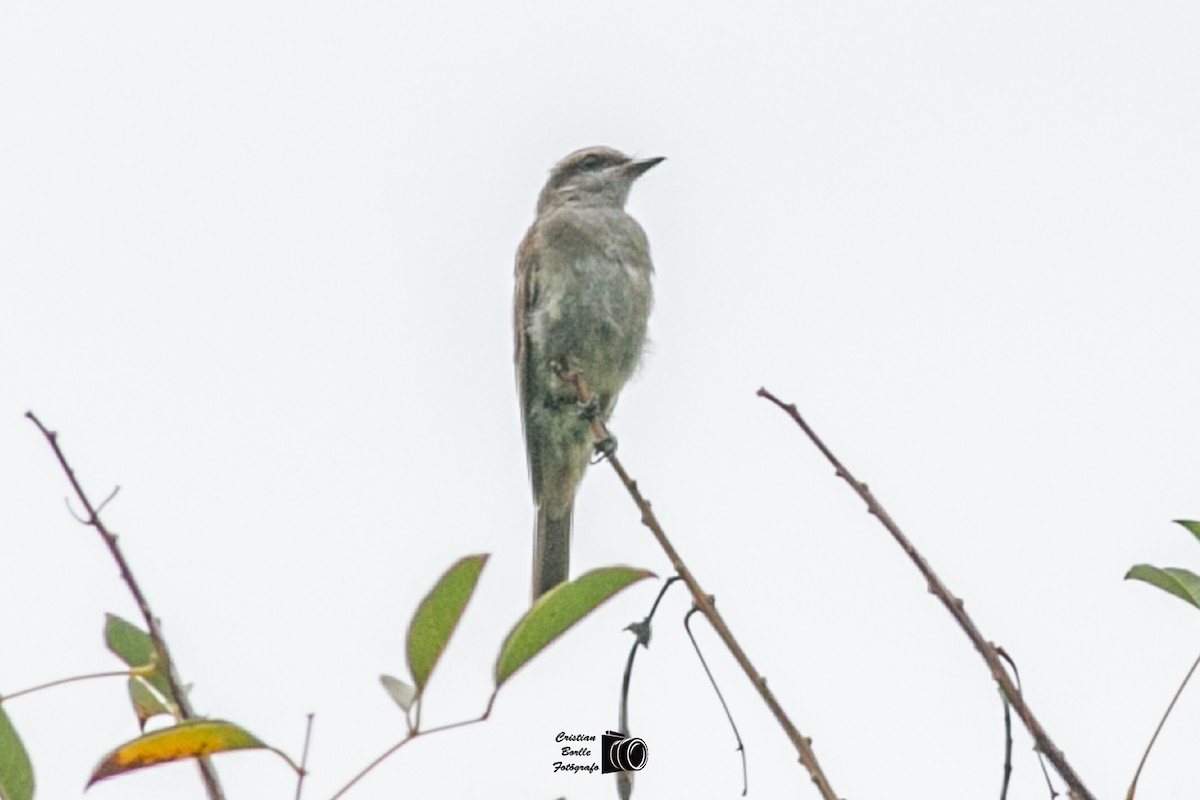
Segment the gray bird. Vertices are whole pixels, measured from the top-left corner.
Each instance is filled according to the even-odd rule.
[[[633,182],[664,158],[637,160],[607,147],[591,147],[569,154],[554,167],[538,199],[536,218],[517,250],[514,308],[515,361],[530,475],[536,510],[532,589],[534,599],[568,578],[573,504],[578,486],[596,443],[585,409],[581,408],[575,386],[560,376],[566,371],[581,374],[594,399],[590,411],[607,421],[619,393],[639,364],[646,338],[647,321],[652,305],[652,266],[646,232],[624,209]]]

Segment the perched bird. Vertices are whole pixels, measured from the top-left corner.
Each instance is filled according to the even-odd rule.
[[[646,339],[647,320],[652,306],[652,267],[647,238],[641,226],[623,209],[633,182],[664,158],[636,160],[609,147],[591,147],[569,154],[554,167],[537,201],[536,218],[517,250],[514,308],[515,362],[529,468],[536,511],[532,589],[534,599],[568,578],[573,505],[576,491],[596,443],[588,417],[591,413],[606,421],[622,388],[638,366]],[[563,378],[570,373],[581,375],[592,396],[591,408],[581,407],[575,384]]]

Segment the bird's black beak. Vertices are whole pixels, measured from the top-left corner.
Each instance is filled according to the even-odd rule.
[[[645,159],[632,161],[625,165],[624,171],[631,179],[635,179],[665,160],[665,157],[656,157]]]

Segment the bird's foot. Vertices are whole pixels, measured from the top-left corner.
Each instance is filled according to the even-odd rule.
[[[589,423],[599,418],[600,414],[600,404],[597,397],[594,395],[585,402],[578,402],[578,414],[581,419]]]
[[[604,436],[595,442],[594,449],[596,456],[591,463],[596,464],[601,462],[607,459],[615,453],[617,449],[617,438],[611,434],[606,432]]]

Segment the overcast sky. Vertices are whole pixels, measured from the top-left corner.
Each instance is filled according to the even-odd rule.
[[[1003,739],[1001,703],[981,661],[898,549],[781,412],[753,394],[762,385],[795,403],[859,478],[868,483],[983,627],[1017,662],[1032,707],[1096,794],[1121,797],[1160,714],[1200,646],[1200,614],[1122,574],[1137,561],[1200,568],[1200,546],[1170,519],[1200,516],[1200,268],[1200,5],[1179,2],[457,3],[4,3],[0,19],[0,693],[118,664],[102,647],[103,613],[138,614],[98,538],[63,508],[68,486],[25,410],[53,427],[93,498],[122,487],[106,512],[160,617],[200,712],[235,721],[298,758],[307,711],[317,712],[305,798],[325,798],[403,733],[403,718],[376,683],[379,672],[403,675],[407,617],[443,569],[462,554],[492,553],[475,598],[431,682],[423,721],[436,726],[480,713],[501,638],[528,604],[532,516],[511,360],[512,262],[548,168],[570,150],[597,143],[668,160],[636,185],[628,207],[647,229],[658,274],[650,356],[611,421],[623,458],[686,559],[819,757],[838,795],[853,799],[998,797]],[[613,798],[610,777],[553,774],[558,731],[596,733],[614,725],[629,622],[644,615],[657,589],[647,581],[607,605],[504,688],[488,723],[415,742],[367,778],[349,797]],[[737,798],[742,783],[736,745],[679,624],[689,604],[682,591],[670,595],[633,681],[632,726],[650,747],[635,797]],[[76,798],[100,755],[137,732],[120,680],[79,683],[5,704],[34,758],[42,798]],[[746,743],[751,797],[817,797],[785,738],[704,624],[700,636]],[[587,474],[576,511],[573,571],[621,562],[670,572],[609,468]],[[1200,685],[1185,693],[1145,771],[1139,797],[1176,797],[1199,780]],[[217,759],[230,798],[291,797],[293,776],[270,754],[243,753]],[[174,764],[96,785],[89,798],[204,798],[194,767]],[[1027,735],[1016,732],[1012,797],[1046,797]]]

